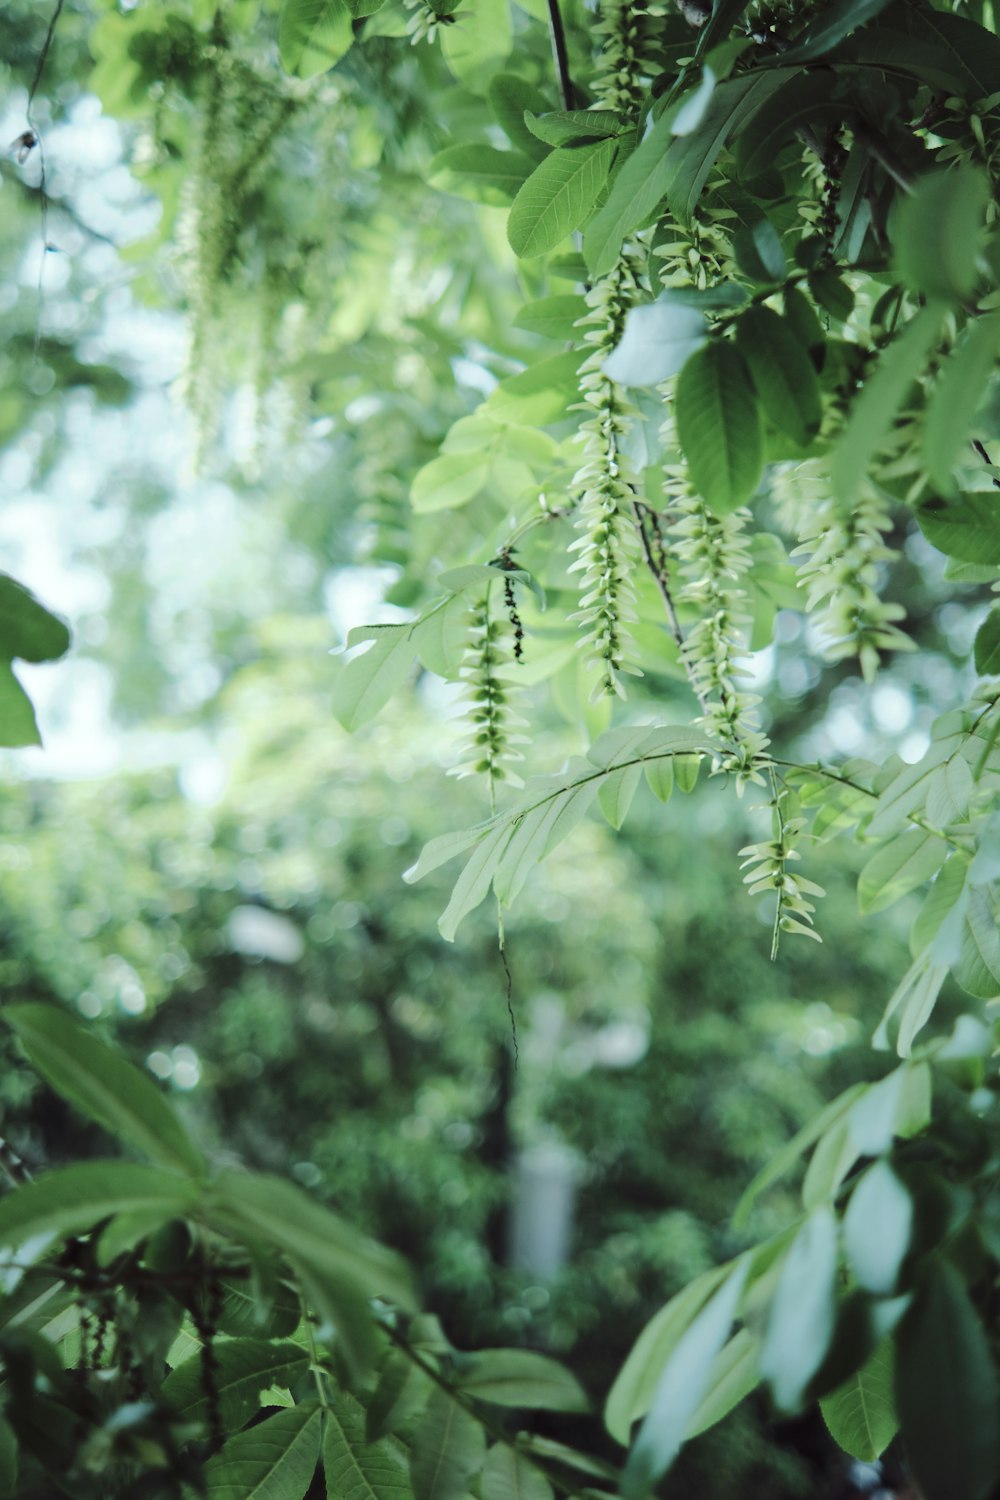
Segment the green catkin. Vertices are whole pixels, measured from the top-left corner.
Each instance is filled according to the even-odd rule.
[[[515,658],[512,644],[519,644],[512,635],[507,620],[491,610],[490,588],[471,609],[469,640],[459,674],[465,685],[466,717],[470,737],[459,750],[459,763],[448,773],[460,777],[481,773],[487,778],[491,808],[495,811],[496,784],[502,781],[519,789],[524,782],[509,766],[524,759],[518,747],[529,742],[520,730],[526,727],[525,721],[511,711],[508,701],[510,686],[502,674]]]

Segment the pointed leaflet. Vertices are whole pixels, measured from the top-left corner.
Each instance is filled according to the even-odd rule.
[[[64,1099],[120,1140],[164,1166],[199,1176],[207,1170],[204,1158],[153,1081],[120,1054],[97,1039],[89,1030],[56,1006],[29,1004],[4,1007],[2,1015],[18,1036],[33,1066]]]
[[[885,1451],[898,1429],[893,1390],[895,1362],[892,1339],[885,1339],[873,1352],[863,1366],[831,1394],[820,1401],[820,1407],[830,1433],[843,1450],[860,1462],[873,1463]]]
[[[719,1353],[713,1365],[708,1388],[686,1429],[685,1440],[690,1440],[718,1423],[760,1384],[758,1340],[745,1328],[741,1328]]]
[[[11,748],[19,748],[42,743],[32,703],[19,681],[9,661],[0,659],[0,745]]]
[[[760,1358],[761,1376],[770,1383],[776,1404],[782,1411],[793,1412],[801,1406],[809,1382],[821,1365],[832,1336],[835,1319],[837,1259],[837,1221],[831,1208],[819,1208],[805,1221],[788,1254],[770,1310]]]
[[[576,1377],[557,1361],[529,1349],[484,1349],[462,1359],[453,1377],[455,1386],[468,1395],[508,1407],[539,1408],[552,1411],[583,1412],[590,1410],[589,1399]]]
[[[978,631],[974,642],[974,657],[976,669],[981,675],[1000,675],[1000,607],[994,606]]]
[[[1000,350],[1000,312],[993,312],[971,322],[955,349],[945,359],[927,407],[923,443],[924,460],[933,483],[944,493],[950,493],[954,485],[952,470],[967,442]]]
[[[858,1082],[827,1105],[775,1154],[751,1182],[739,1200],[733,1215],[734,1228],[740,1229],[744,1227],[756,1198],[789,1170],[801,1156],[833,1126],[844,1117],[855,1102],[869,1086]]]
[[[707,342],[708,326],[703,314],[694,309],[662,298],[653,303],[630,308],[627,312],[623,334],[617,346],[605,362],[604,371],[609,378],[629,386],[651,386],[679,373],[691,355]]]
[[[353,30],[350,12],[342,0],[285,0],[279,27],[279,53],[282,66],[286,72],[308,79],[332,68],[349,49],[353,41]]]
[[[55,1169],[0,1199],[0,1245],[17,1245],[34,1236],[47,1233],[71,1234],[90,1228],[100,1220],[121,1213],[162,1213],[162,1222],[188,1214],[200,1200],[197,1185],[160,1169],[123,1162],[93,1161]]]
[[[942,552],[966,562],[988,565],[1000,564],[1000,495],[992,490],[967,494],[954,501],[934,499],[923,503],[916,511],[919,525],[928,541]]]
[[[945,840],[922,829],[913,829],[899,834],[868,860],[858,879],[858,903],[861,914],[869,915],[888,908],[910,891],[916,889],[934,876],[947,859],[949,848]]]
[[[210,1459],[204,1470],[205,1500],[302,1500],[311,1483],[319,1458],[322,1418],[321,1410],[312,1402],[276,1413],[256,1426],[229,1439],[220,1452]]]
[[[260,1408],[260,1392],[271,1386],[292,1386],[307,1369],[309,1361],[307,1351],[294,1343],[279,1343],[268,1340],[236,1338],[218,1341],[214,1350],[215,1384],[223,1426],[231,1432],[241,1428]],[[204,1420],[209,1405],[204,1382],[204,1359],[200,1351],[173,1368],[161,1388],[162,1397],[186,1420]]]
[[[457,1500],[465,1494],[469,1481],[478,1471],[485,1455],[485,1440],[481,1424],[453,1400],[443,1389],[437,1388],[432,1394],[426,1410],[412,1437],[410,1476],[415,1500]]]
[[[966,992],[982,999],[992,999],[1000,995],[1000,935],[992,903],[985,889],[977,886],[969,891],[961,932],[961,944],[959,960],[954,969],[955,979]]]
[[[748,365],[765,413],[770,422],[800,445],[805,446],[817,432],[821,418],[820,392],[813,365],[805,349],[787,322],[769,308],[759,306],[751,308],[739,318],[737,325],[737,345]]]
[[[496,120],[504,131],[514,149],[537,159],[547,154],[545,146],[530,130],[525,120],[526,112],[538,113],[547,110],[547,100],[536,87],[514,74],[500,73],[491,79],[488,90],[489,102]]]
[[[908,1460],[925,1500],[986,1500],[1000,1476],[1000,1391],[987,1337],[957,1270],[944,1260],[931,1261],[926,1281],[897,1333],[896,1401]]]
[[[620,830],[625,820],[642,776],[642,765],[622,767],[612,773],[602,784],[598,793],[598,800],[601,810],[611,827]]]
[[[489,477],[492,454],[480,448],[464,451],[443,453],[422,467],[414,477],[411,489],[411,502],[415,511],[424,514],[465,505],[481,492]]]
[[[408,624],[368,625],[351,631],[348,640],[349,646],[368,639],[374,642],[364,652],[340,667],[333,695],[333,712],[345,730],[353,731],[380,711],[404,682],[413,664],[417,649],[413,634],[413,626]]]
[[[508,222],[508,237],[511,247],[520,258],[529,258],[549,252],[588,218],[604,186],[618,147],[614,139],[606,139],[581,147],[556,149],[538,165],[519,191],[512,206]]]
[[[991,193],[986,173],[979,168],[961,165],[923,177],[910,194],[900,196],[892,233],[896,273],[915,291],[930,298],[961,299],[971,296],[976,282],[980,232]]]
[[[516,152],[502,151],[486,144],[458,144],[446,148],[434,156],[428,170],[428,181],[433,187],[485,205],[505,207],[510,205],[522,185],[533,169],[532,161]]]
[[[885,1160],[880,1160],[867,1171],[854,1189],[844,1219],[844,1245],[847,1260],[859,1285],[876,1296],[893,1295],[903,1259],[909,1246],[913,1219],[913,1205],[910,1194]]]
[[[534,114],[524,122],[526,127],[538,142],[557,147],[620,135],[628,126],[628,121],[619,114],[610,110],[566,110]]]
[[[670,148],[668,159],[670,170],[665,192],[671,211],[685,223],[690,220],[706,182],[726,142],[734,135],[738,136],[742,126],[789,78],[789,70],[756,70],[722,83],[716,87],[700,126],[694,134],[676,139]]]
[[[430,1377],[399,1349],[390,1349],[381,1368],[375,1390],[368,1402],[365,1417],[366,1440],[371,1444],[386,1435],[394,1432],[422,1407],[430,1391]]]
[[[589,269],[595,277],[607,274],[615,265],[625,237],[650,217],[665,194],[673,169],[667,153],[672,137],[673,110],[667,110],[653,126],[642,142],[621,167],[612,184],[608,197],[589,225],[584,236],[584,251]]]
[[[703,1306],[734,1267],[727,1265],[709,1270],[691,1282],[665,1304],[642,1331],[616,1378],[608,1397],[605,1410],[605,1424],[610,1434],[623,1445],[628,1445],[633,1420],[648,1413],[661,1375],[672,1352]]]
[[[365,1411],[352,1394],[336,1386],[331,1393],[325,1421],[322,1454],[328,1500],[410,1500],[411,1491],[402,1448],[398,1443],[386,1440],[371,1443],[366,1436]]]
[[[521,1453],[497,1442],[489,1451],[483,1469],[480,1485],[481,1500],[553,1500],[553,1490],[544,1474]]]
[[[909,389],[924,368],[926,356],[940,333],[944,308],[930,304],[919,311],[881,357],[874,374],[865,384],[855,402],[844,432],[834,452],[831,468],[831,477],[835,493],[844,504],[853,504],[858,490]]]
[[[0,573],[0,658],[7,660],[17,658],[34,663],[57,660],[69,649],[70,634],[65,624],[41,605],[31,592],[8,575]]]
[[[750,376],[742,356],[730,343],[716,342],[695,353],[684,366],[677,385],[675,404],[678,438],[697,491],[717,514],[726,514],[747,502],[756,490],[763,464],[763,449],[760,416]]]
[[[741,1260],[721,1288],[700,1312],[677,1343],[662,1372],[647,1416],[629,1456],[622,1479],[621,1492],[625,1500],[641,1500],[671,1465],[684,1441],[688,1427],[709,1387],[714,1363],[727,1340],[743,1293],[750,1262]]]

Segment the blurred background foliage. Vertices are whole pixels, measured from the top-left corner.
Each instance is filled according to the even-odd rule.
[[[660,808],[651,798],[620,835],[591,821],[531,879],[508,925],[517,1067],[494,922],[481,911],[454,948],[436,934],[445,880],[408,887],[400,878],[428,837],[486,814],[480,789],[443,778],[458,741],[452,696],[426,677],[353,740],[332,720],[332,651],[361,618],[396,618],[431,588],[440,538],[467,524],[461,511],[412,520],[408,484],[453,421],[538,341],[510,325],[525,292],[501,247],[503,211],[426,190],[428,160],[481,112],[431,48],[381,36],[310,87],[275,78],[265,27],[250,31],[251,5],[212,6],[67,2],[32,113],[45,137],[50,253],[42,254],[38,160],[4,159],[0,181],[0,540],[5,566],[72,621],[77,648],[63,664],[30,671],[47,749],[5,756],[0,808],[0,999],[55,998],[89,1019],[172,1090],[218,1156],[288,1174],[410,1258],[455,1343],[523,1342],[564,1355],[601,1396],[647,1317],[694,1274],[738,1248],[728,1215],[751,1175],[833,1092],[880,1069],[867,1041],[904,961],[911,902],[859,926],[853,885],[862,853],[834,840],[815,853],[811,872],[827,889],[820,946],[793,943],[770,965],[768,932],[738,883],[736,854],[765,816],[712,785]],[[896,660],[864,703],[852,667],[824,668],[790,608],[756,674],[778,753],[922,751],[929,721],[967,689],[964,657],[985,604],[980,590],[946,606],[930,548],[911,537],[895,582],[922,651]],[[776,1445],[761,1406],[692,1444],[670,1482],[677,1497],[813,1494],[830,1452],[816,1421],[784,1425]],[[33,1168],[99,1150],[1,1040],[0,1129]],[[32,0],[8,0],[0,20],[0,132],[16,139],[50,12]],[[541,689],[531,716],[549,766],[580,748],[578,728]],[[521,73],[552,93],[544,26],[520,11]],[[553,1216],[564,1195],[569,1239],[541,1245],[522,1221],[540,1181]],[[186,242],[190,191],[209,191],[225,209],[211,246]],[[792,1199],[779,1186],[757,1210],[756,1237],[788,1220]],[[669,677],[647,684],[661,709],[685,691]],[[270,120],[273,138],[250,163],[243,148]],[[213,137],[205,99],[222,89],[223,124]]]

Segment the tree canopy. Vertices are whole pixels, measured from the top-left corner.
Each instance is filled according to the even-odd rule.
[[[862,1465],[895,1462],[926,1500],[987,1500],[1000,1490],[995,1012],[1000,992],[1000,658],[998,448],[1000,48],[992,5],[901,0],[660,3],[656,0],[120,0],[13,1],[2,24],[11,152],[0,179],[0,306],[9,333],[0,373],[0,462],[14,501],[0,591],[0,743],[27,754],[0,807],[6,1125],[0,1222],[0,1491],[23,1500],[50,1494],[450,1500],[734,1493],[802,1494],[817,1475],[781,1438],[797,1422]],[[505,1265],[503,1219],[517,1138],[574,1142],[604,1197],[580,1227],[586,1250],[558,1282]],[[80,724],[70,683],[90,665],[145,766],[102,784],[47,784],[38,725]],[[54,537],[22,521],[31,497],[70,522],[71,595],[35,583]],[[171,724],[194,752],[184,771],[149,769],[149,727]],[[125,1022],[163,1007],[146,1043]]]

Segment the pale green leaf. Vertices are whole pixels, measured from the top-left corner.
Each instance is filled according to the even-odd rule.
[[[607,180],[618,146],[614,139],[605,139],[580,147],[556,149],[538,165],[516,195],[508,221],[508,237],[511,247],[520,258],[531,258],[551,251],[589,217]]]
[[[924,884],[935,875],[947,859],[949,848],[945,840],[921,829],[912,829],[901,833],[876,852],[864,867],[858,879],[858,905],[862,914],[869,915],[888,908],[910,891]]]
[[[344,0],[285,0],[279,27],[279,53],[282,66],[286,72],[304,78],[311,78],[330,69],[346,54],[353,42],[352,16]]]
[[[835,1324],[837,1257],[837,1221],[831,1208],[818,1208],[804,1223],[788,1252],[771,1308],[760,1353],[760,1375],[770,1384],[778,1409],[792,1413],[800,1407],[810,1380],[818,1370],[829,1346]]]
[[[653,303],[633,307],[628,310],[621,340],[604,364],[604,372],[611,379],[628,386],[653,386],[682,370],[690,356],[707,342],[708,324],[699,311],[664,298]]]
[[[859,1286],[876,1296],[890,1296],[894,1293],[903,1259],[909,1247],[913,1220],[913,1204],[909,1193],[885,1159],[876,1162],[861,1178],[853,1190],[844,1219],[844,1245],[846,1257]]]
[[[387,624],[362,627],[349,636],[350,645],[366,638],[373,642],[365,651],[340,666],[333,691],[333,712],[346,731],[353,731],[376,715],[398,690],[409,675],[417,652],[417,645],[411,624]]]
[[[555,1411],[584,1412],[590,1409],[589,1399],[576,1377],[557,1361],[534,1351],[518,1349],[485,1349],[462,1358],[453,1377],[456,1388],[478,1399],[510,1407],[538,1408]]]

